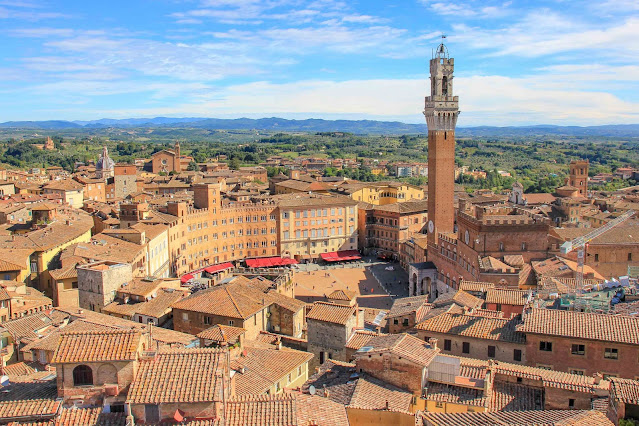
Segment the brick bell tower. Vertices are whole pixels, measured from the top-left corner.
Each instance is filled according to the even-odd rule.
[[[458,113],[458,97],[453,95],[453,81],[454,59],[449,57],[447,47],[442,43],[438,47],[430,62],[430,96],[425,97],[425,108],[424,113],[428,128],[428,244],[436,244],[438,233],[452,233],[454,229],[454,182],[455,130]]]

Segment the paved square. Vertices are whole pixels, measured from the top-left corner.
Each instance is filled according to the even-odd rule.
[[[362,307],[382,309],[389,309],[392,304],[392,300],[367,268],[360,266],[356,267],[335,268],[312,271],[299,271],[294,274],[293,279],[295,286],[295,297],[308,303],[324,299],[332,292],[340,289],[354,291],[357,295],[357,302]]]

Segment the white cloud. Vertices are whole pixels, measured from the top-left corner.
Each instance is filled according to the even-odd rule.
[[[303,118],[337,118],[397,120],[416,123],[423,123],[422,113],[427,87],[426,79],[373,80],[352,80],[339,82],[323,80],[304,81],[282,84],[263,82],[236,85],[216,90],[211,89],[197,101],[189,100],[177,105],[144,108],[109,110],[99,111],[97,115],[119,117],[164,115],[213,117],[276,116]],[[455,92],[460,96],[460,126],[493,125],[502,126],[546,123],[557,124],[593,125],[611,123],[636,123],[639,119],[639,103],[624,101],[609,93],[540,87],[536,79],[514,78],[499,76],[474,76],[467,78],[455,78]]]
[[[487,55],[535,57],[553,55],[568,52],[589,51],[598,57],[606,57],[617,60],[635,59],[639,51],[639,18],[631,17],[617,21],[613,24],[602,24],[598,27],[593,25],[576,22],[571,19],[549,11],[537,11],[527,15],[524,19],[511,25],[496,29],[460,24],[453,25],[454,32],[449,39],[455,43],[486,51]]]
[[[427,0],[421,0],[419,1],[433,12],[439,15],[448,16],[452,16],[458,19],[471,18],[494,18],[506,16],[512,13],[510,9],[512,2],[498,2],[492,5],[487,5],[487,1],[472,1],[461,2],[449,1]]]

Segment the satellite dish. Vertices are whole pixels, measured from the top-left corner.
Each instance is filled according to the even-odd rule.
[[[4,375],[0,377],[0,385],[4,387],[9,385],[10,384],[9,380],[9,376],[5,375]]]
[[[310,385],[309,388],[309,392],[311,395],[315,395],[316,393],[316,389],[314,385]]]

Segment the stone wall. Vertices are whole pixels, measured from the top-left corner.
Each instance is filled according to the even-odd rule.
[[[102,308],[113,301],[117,290],[124,284],[132,281],[132,266],[129,264],[117,264],[113,262],[99,262],[77,268],[78,278],[78,287],[79,307],[89,309],[101,312]]]

